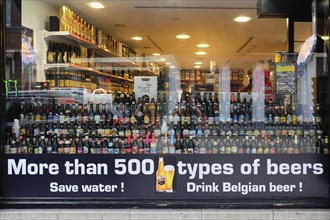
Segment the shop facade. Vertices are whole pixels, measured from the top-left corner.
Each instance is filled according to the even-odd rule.
[[[104,9],[87,9],[87,1],[81,1],[79,6],[75,1],[47,1],[1,0],[1,10],[1,89],[1,208],[140,208],[242,208],[251,209],[302,208],[329,209],[329,106],[328,1],[303,1],[298,8],[296,0],[286,4],[275,1],[241,1],[234,3],[219,1],[170,1],[163,3],[155,1],[126,1],[102,2]],[[192,31],[190,19],[196,19],[197,14],[207,27],[191,34],[191,39],[175,39],[174,35],[170,45],[166,44],[166,29],[188,26],[182,33]],[[236,27],[228,13],[251,15],[251,26]],[[157,24],[138,18],[147,11]],[[188,49],[190,40],[200,44],[196,53]],[[206,22],[218,24],[221,28],[217,31],[208,33],[206,29],[217,27]],[[160,35],[152,32],[158,24],[164,26]],[[231,37],[238,41],[237,45],[226,47]],[[211,47],[219,41],[224,41],[221,50]],[[113,21],[108,20],[106,9],[113,14]],[[127,13],[134,9],[133,18],[127,19]],[[271,32],[271,25],[278,25],[278,31]],[[142,46],[136,43],[145,39],[149,42]],[[263,33],[262,27],[267,28],[268,35]],[[135,31],[120,30],[128,27]],[[145,30],[140,26],[146,21]]]

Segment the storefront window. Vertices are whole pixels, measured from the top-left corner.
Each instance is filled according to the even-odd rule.
[[[263,1],[103,1],[94,5],[89,1],[26,0],[18,1],[7,1],[6,52],[4,82],[5,111],[2,116],[4,122],[2,136],[2,197],[117,197],[140,198],[196,198],[203,199],[218,198],[295,198],[306,197],[329,198],[329,119],[328,33],[320,28],[315,36],[312,28],[322,26],[312,22],[312,15],[301,9],[302,19],[289,14],[274,17],[270,12],[263,12]],[[304,42],[313,35],[311,43],[310,51]],[[141,191],[135,189],[136,183],[145,186]],[[31,184],[38,188],[21,187],[25,184]],[[306,6],[309,13],[312,7],[310,1]],[[287,25],[293,20],[294,26]]]

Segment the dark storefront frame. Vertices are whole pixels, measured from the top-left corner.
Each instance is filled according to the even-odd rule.
[[[205,199],[191,198],[183,199],[177,198],[165,199],[161,197],[149,198],[142,198],[136,199],[129,197],[125,198],[93,197],[85,197],[79,198],[69,197],[49,197],[41,198],[35,197],[29,198],[25,197],[21,198],[6,198],[2,197],[0,201],[0,208],[57,208],[79,208],[83,207],[92,208],[126,208],[130,207],[147,208],[330,208],[330,202],[329,198],[291,198],[269,199],[243,199],[224,198],[222,199]],[[6,0],[1,0],[0,3],[1,14],[0,25],[0,60],[1,64],[5,64],[6,58],[5,52],[6,46],[5,42],[6,24]],[[1,114],[0,118],[2,134],[5,133],[5,118],[4,111],[5,93],[3,85],[1,88]],[[5,78],[5,65],[0,65],[0,79],[2,83]],[[328,15],[323,14],[323,22],[327,23],[329,28]],[[329,88],[328,91],[328,96],[321,96],[326,98],[325,102],[328,103],[330,100],[325,97],[330,97]],[[2,181],[0,178],[0,187],[2,190]],[[325,30],[320,28],[322,32],[328,34]],[[324,113],[327,119],[328,119],[326,111]],[[1,139],[2,145],[5,140]],[[328,76],[328,86],[330,82]],[[4,195],[2,191],[0,195]]]

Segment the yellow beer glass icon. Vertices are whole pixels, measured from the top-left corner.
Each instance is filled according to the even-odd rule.
[[[165,174],[165,184],[166,190],[164,191],[169,192],[173,192],[173,182],[175,170],[174,166],[170,165],[166,165],[164,168]]]

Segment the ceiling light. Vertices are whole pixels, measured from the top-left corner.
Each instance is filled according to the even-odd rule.
[[[102,3],[98,2],[91,2],[87,4],[89,5],[88,6],[92,8],[99,9],[105,8],[104,7],[104,5]]]
[[[132,41],[133,40],[139,41],[142,40],[142,37],[138,36],[131,37]]]
[[[209,44],[201,43],[202,44],[198,44],[197,47],[201,48],[205,48],[209,47]]]
[[[201,68],[201,66],[197,65],[193,67],[197,68]]]
[[[156,56],[160,56],[160,54],[158,53],[153,53],[152,55]]]
[[[248,22],[251,18],[252,17],[243,16],[239,16],[235,18],[234,21],[239,22]]]
[[[185,34],[180,34],[175,36],[177,37],[175,38],[180,39],[188,39],[191,37],[189,35]]]
[[[176,68],[174,66],[170,66],[171,70],[172,69]]]
[[[196,65],[202,65],[204,63],[200,62],[195,62]]]
[[[169,65],[171,64],[168,62],[164,64]]]
[[[197,54],[195,55],[205,55],[207,53],[203,51],[199,51],[195,53]]]
[[[165,58],[161,58],[160,61],[166,61],[166,59]]]

